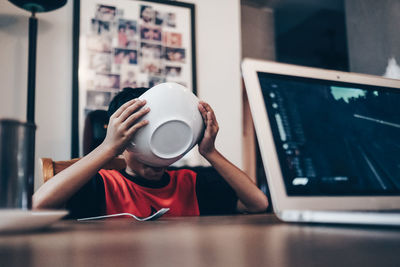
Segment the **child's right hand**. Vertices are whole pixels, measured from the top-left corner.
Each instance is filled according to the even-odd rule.
[[[147,102],[144,100],[134,99],[127,102],[118,109],[110,118],[105,139],[102,144],[104,146],[112,151],[116,156],[122,153],[133,136],[138,130],[148,124],[148,120],[143,120],[137,123],[136,124],[137,120],[146,114],[150,111],[150,107],[142,108]]]

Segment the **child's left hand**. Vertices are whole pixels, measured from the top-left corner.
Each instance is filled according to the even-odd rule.
[[[211,153],[215,151],[215,141],[219,128],[214,112],[208,103],[204,102],[205,101],[200,101],[198,105],[199,110],[201,114],[206,127],[205,130],[203,137],[200,141],[198,145],[198,148],[201,155],[205,157]]]

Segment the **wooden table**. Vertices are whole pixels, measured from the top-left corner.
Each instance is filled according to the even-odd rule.
[[[245,266],[385,266],[400,266],[400,229],[396,228],[287,224],[281,223],[272,215],[243,215],[239,216],[192,217],[186,218],[164,218],[151,222],[137,222],[130,219],[115,219],[89,222],[61,221],[44,231],[19,234],[0,235],[0,267],[19,266],[51,267],[74,266],[159,266],[163,267],[176,266],[222,266],[226,267]]]

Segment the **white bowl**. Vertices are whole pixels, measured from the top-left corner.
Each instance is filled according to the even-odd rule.
[[[148,165],[157,167],[168,166],[181,158],[195,146],[203,134],[204,129],[204,125],[202,117],[198,109],[198,98],[189,90],[185,87],[176,83],[169,82],[159,84],[151,88],[138,98],[148,101],[145,106],[150,107],[150,112],[141,118],[141,120],[147,119],[150,123],[139,130],[134,136],[128,149],[134,153],[137,160]]]

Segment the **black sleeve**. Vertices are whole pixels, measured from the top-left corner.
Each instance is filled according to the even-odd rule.
[[[102,177],[98,173],[90,180],[74,195],[67,201],[66,207],[69,212],[68,218],[83,218],[88,217],[99,216],[104,214],[105,206],[105,196],[104,183]]]
[[[206,168],[197,172],[196,187],[196,191],[200,213],[200,215],[211,215],[234,214],[237,212],[237,204],[238,198],[235,192],[223,178],[219,174],[219,173],[212,168]]]

